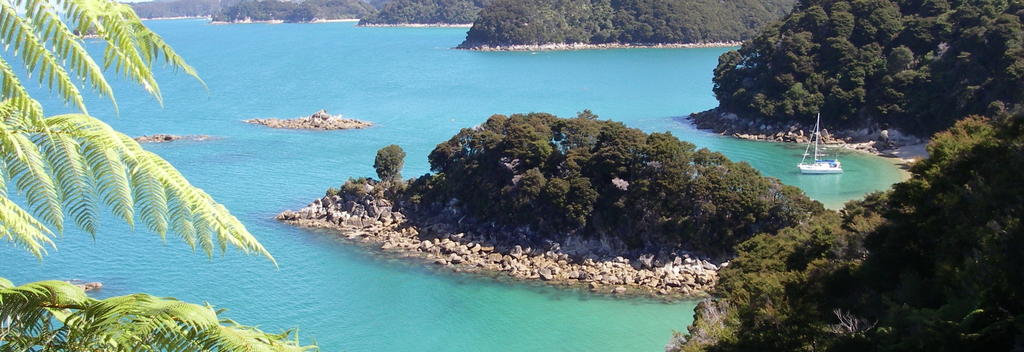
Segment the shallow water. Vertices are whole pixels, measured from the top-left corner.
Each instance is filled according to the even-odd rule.
[[[482,123],[490,114],[541,111],[570,116],[584,109],[647,131],[670,131],[683,139],[750,163],[767,175],[800,187],[831,207],[890,185],[904,176],[888,160],[852,152],[841,156],[847,172],[842,175],[800,176],[794,167],[803,151],[801,147],[730,139],[694,130],[680,116],[715,106],[710,79],[721,49],[646,49],[527,53],[485,53],[449,50],[464,38],[465,28],[355,28],[352,23],[210,26],[199,20],[149,21],[200,73],[209,89],[180,74],[160,73],[165,103],[162,108],[138,88],[114,81],[121,116],[115,116],[109,102],[93,99],[89,110],[129,135],[160,133],[215,135],[218,139],[205,142],[181,142],[146,146],[174,163],[190,180],[230,208],[277,258],[279,270],[266,260],[229,253],[210,260],[170,238],[165,244],[155,236],[108,220],[95,241],[78,231],[68,231],[42,263],[11,246],[0,246],[0,274],[20,284],[31,280],[76,278],[104,282],[103,296],[140,291],[229,307],[229,317],[272,330],[299,326],[304,341],[317,341],[325,351],[489,351],[500,350],[593,351],[660,351],[674,330],[684,330],[692,318],[693,302],[667,304],[644,300],[626,300],[440,273],[406,262],[379,258],[323,234],[284,226],[272,220],[281,209],[297,209],[350,176],[371,176],[375,150],[390,143],[400,144],[407,152],[406,176],[427,173],[426,153],[460,129]],[[324,132],[276,130],[240,123],[243,118],[305,116],[321,108],[378,123],[367,130]],[[48,101],[48,112],[57,112],[62,104]]]

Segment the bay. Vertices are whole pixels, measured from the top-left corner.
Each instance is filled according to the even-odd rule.
[[[415,263],[379,257],[322,233],[283,226],[272,219],[282,209],[296,209],[351,176],[372,176],[375,150],[394,142],[407,150],[406,177],[428,173],[427,152],[462,128],[475,126],[492,114],[539,111],[571,116],[583,109],[646,131],[670,131],[680,138],[750,163],[767,175],[799,187],[832,208],[903,179],[904,175],[890,161],[861,153],[842,153],[845,175],[801,177],[794,167],[803,151],[799,146],[741,141],[694,130],[682,116],[716,106],[711,90],[712,70],[724,48],[603,50],[560,52],[487,53],[452,50],[465,36],[465,28],[356,28],[352,23],[211,25],[199,20],[147,21],[198,70],[207,87],[183,75],[160,69],[163,107],[137,87],[115,79],[119,114],[107,100],[90,99],[90,112],[130,135],[160,133],[213,135],[217,140],[146,145],[173,163],[193,182],[231,209],[275,256],[279,268],[262,258],[242,256],[233,251],[209,259],[169,237],[165,242],[155,235],[106,219],[97,238],[69,229],[42,262],[11,246],[0,246],[0,274],[18,283],[48,279],[79,279],[104,282],[101,297],[142,291],[230,308],[229,317],[270,330],[299,327],[303,341],[317,341],[325,351],[491,351],[522,350],[567,351],[660,351],[674,330],[683,330],[690,323],[695,302],[664,303],[637,299],[621,299],[438,272]],[[321,109],[377,123],[367,130],[326,132],[275,130],[239,122],[252,117],[299,117]],[[47,111],[54,113],[65,108],[57,101],[45,100]]]

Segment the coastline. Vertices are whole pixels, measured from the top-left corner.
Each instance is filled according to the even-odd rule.
[[[219,21],[211,20],[208,24],[217,25],[244,24],[281,24],[285,22],[282,20],[261,20],[255,21],[251,20],[235,21]]]
[[[211,16],[175,16],[171,17],[161,17],[147,18],[143,18],[140,20],[147,21],[171,20],[194,19],[211,19]]]
[[[927,140],[892,129],[878,129],[874,130],[865,128],[856,130],[843,130],[831,131],[822,128],[822,144],[870,154],[892,160],[899,168],[906,169],[916,161],[927,157]],[[722,111],[715,109],[690,114],[684,118],[697,129],[733,138],[764,142],[803,144],[807,142],[813,126],[803,126],[796,122],[784,122],[762,121],[758,119],[740,119],[736,114]]]
[[[466,46],[460,45],[454,49],[487,52],[497,52],[506,51],[510,52],[527,51],[560,51],[583,50],[624,49],[672,49],[739,47],[743,42],[735,41],[730,42],[690,43],[674,43],[654,44],[632,43],[605,43],[601,44],[579,43],[555,43],[543,44],[511,45],[491,46],[487,45],[477,46]]]
[[[307,22],[286,22],[283,20],[253,20],[231,21],[219,21],[211,20],[209,24],[219,25],[238,24],[271,24],[294,23],[304,24],[327,23],[354,22],[357,22],[361,19],[347,18],[345,19],[317,19]]]
[[[385,198],[368,195],[339,194],[316,199],[306,207],[296,211],[285,210],[275,218],[289,225],[307,228],[324,229],[353,244],[400,257],[420,260],[426,265],[431,265],[458,273],[472,273],[495,278],[588,290],[595,293],[634,297],[646,297],[667,300],[706,298],[717,282],[719,268],[729,264],[717,265],[685,253],[665,252],[630,255],[605,239],[591,239],[569,236],[558,240],[501,240],[497,238],[529,238],[521,229],[494,228],[492,224],[477,226],[463,216],[453,216],[455,209],[445,209],[427,216],[402,213],[402,207]],[[506,236],[495,236],[496,231]]]
[[[399,23],[397,24],[359,24],[358,27],[376,28],[471,28],[472,24],[432,23]]]
[[[344,19],[317,19],[313,21],[306,23],[331,23],[352,22],[357,22],[361,20],[357,18],[346,18]]]

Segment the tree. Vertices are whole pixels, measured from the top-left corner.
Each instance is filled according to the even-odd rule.
[[[217,247],[224,252],[228,246],[274,259],[229,211],[187,180],[160,156],[142,149],[135,141],[88,114],[80,90],[89,89],[116,102],[101,66],[113,69],[114,73],[138,84],[161,102],[161,93],[152,71],[154,64],[161,61],[198,79],[197,73],[156,34],[146,27],[129,6],[109,0],[16,0],[0,4],[1,43],[9,49],[0,60],[0,239],[42,258],[69,221],[90,234],[96,235],[103,207],[133,227],[137,222],[163,237],[171,231],[189,245],[211,256]],[[158,350],[276,351],[309,349],[288,338],[290,333],[270,334],[220,318],[214,308],[140,294],[98,300],[87,297],[81,289],[67,283],[48,281],[19,286],[0,278],[0,350],[24,351],[37,349],[126,351],[144,348]],[[21,65],[26,77],[33,77],[78,112],[47,117],[39,101],[29,95],[12,65]],[[94,33],[106,43],[102,66],[94,61],[76,33]],[[23,202],[12,199],[7,188],[13,188]]]
[[[384,182],[401,180],[401,170],[404,165],[404,160],[406,153],[397,145],[390,145],[378,150],[374,163],[374,167],[380,180]]]

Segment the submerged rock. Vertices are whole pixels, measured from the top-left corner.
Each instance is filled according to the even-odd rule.
[[[198,141],[204,141],[213,139],[213,137],[206,135],[183,135],[161,134],[154,134],[150,135],[145,135],[132,138],[139,143],[163,143],[181,140]]]
[[[247,123],[261,125],[273,128],[288,129],[334,130],[353,129],[360,129],[372,126],[373,124],[369,122],[355,119],[344,118],[339,115],[330,115],[324,110],[320,110],[310,116],[290,119],[268,118],[263,118],[244,120]]]

